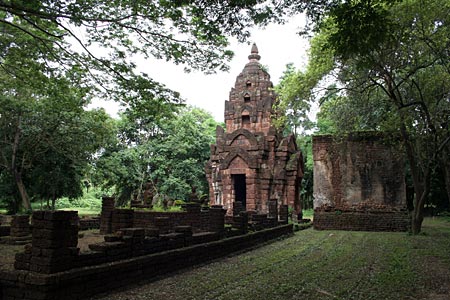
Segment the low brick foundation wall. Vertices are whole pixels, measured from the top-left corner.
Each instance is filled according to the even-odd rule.
[[[0,237],[7,236],[11,235],[10,234],[11,225],[10,227],[10,225],[1,225],[0,228]]]
[[[382,211],[350,212],[344,212],[338,210],[334,211],[314,211],[314,229],[321,230],[340,230],[363,231],[408,231],[410,227],[410,217],[406,211],[394,211],[390,212]]]
[[[209,212],[200,212],[200,208],[197,212],[192,213],[182,212],[163,212],[141,211],[138,210],[134,211],[133,227],[140,227],[144,228],[155,227],[155,224],[158,222],[159,218],[168,218],[168,227],[173,228],[177,226],[191,226],[194,231],[203,231],[208,230]]]
[[[147,255],[95,266],[73,269],[55,274],[41,274],[23,271],[0,271],[0,300],[23,299],[35,300],[40,299],[84,299],[95,294],[123,287],[129,284],[136,283],[142,280],[152,280],[157,276],[222,257],[234,252],[245,250],[284,235],[292,234],[294,228],[289,224],[252,233],[193,246]]]
[[[79,221],[79,229],[80,231],[92,229],[99,229],[100,227],[100,218],[98,217],[90,217],[86,218],[80,218]]]

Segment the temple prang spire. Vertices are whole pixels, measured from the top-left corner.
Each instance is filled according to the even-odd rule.
[[[256,43],[253,43],[251,50],[251,54],[248,57],[250,61],[259,61],[261,57],[259,54],[258,49]]]
[[[206,172],[210,189],[210,205],[223,205],[228,214],[238,214],[240,209],[260,213],[270,213],[277,224],[278,218],[276,211],[280,205],[287,213],[287,206],[294,208],[297,213],[301,210],[299,190],[303,173],[303,159],[292,134],[285,137],[272,125],[273,108],[276,98],[270,76],[261,66],[258,48],[254,42],[251,48],[249,60],[241,72],[236,78],[236,82],[229,95],[229,100],[225,100],[225,110],[224,115],[226,130],[218,126],[216,133],[216,144],[211,146],[211,157],[206,167]]]

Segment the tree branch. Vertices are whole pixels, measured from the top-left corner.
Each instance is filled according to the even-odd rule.
[[[0,19],[0,23],[3,23],[20,30],[21,31],[27,34],[36,39],[43,41],[52,42],[51,40],[40,37],[20,26],[7,21],[3,19]]]

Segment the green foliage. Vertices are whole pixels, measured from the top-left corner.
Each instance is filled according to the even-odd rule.
[[[154,99],[156,106],[159,101],[180,103],[177,95],[146,75],[135,73],[136,64],[130,58],[136,55],[161,59],[184,65],[187,71],[194,69],[210,72],[229,69],[226,63],[232,58],[233,54],[228,48],[228,37],[232,36],[243,42],[249,37],[249,28],[255,24],[265,25],[272,20],[281,22],[290,5],[260,1],[233,1],[229,2],[213,1],[111,1],[97,0],[68,2],[61,0],[38,0],[0,2],[0,29],[3,34],[0,43],[1,53],[18,59],[1,60],[2,68],[9,70],[9,76],[27,78],[28,66],[20,62],[26,57],[40,64],[41,72],[45,73],[76,68],[81,71],[83,80],[80,86],[98,86],[95,92],[124,103]]]
[[[71,199],[66,197],[62,198],[58,201],[56,205],[56,209],[67,209],[84,208],[88,208],[92,210],[96,210],[101,211],[101,195],[102,193],[100,189],[93,188],[88,192],[83,193],[82,197]]]
[[[315,58],[321,64],[320,57],[328,57],[330,53],[335,69],[329,74],[334,74],[338,81],[325,95],[318,119],[319,130],[323,133],[343,133],[356,130],[377,130],[399,133],[408,162],[416,196],[413,217],[416,222],[414,232],[419,232],[423,208],[430,194],[432,181],[431,176],[439,163],[443,167],[448,196],[450,189],[450,165],[448,161],[450,133],[448,125],[450,80],[449,50],[450,42],[449,12],[450,7],[448,1],[438,0],[428,1],[413,0],[409,1],[395,1],[388,4],[384,1],[345,1],[327,10],[318,27],[317,39],[324,41]]]
[[[93,187],[88,192],[84,191],[81,196],[77,198],[73,198],[63,197],[55,203],[55,209],[60,210],[77,210],[79,215],[98,215],[101,211],[101,197],[104,193],[101,189]],[[46,202],[40,200],[32,203],[33,210],[42,209],[51,209]]]
[[[304,166],[304,173],[301,185],[301,191],[300,193],[302,202],[302,206],[303,210],[313,209],[313,165],[312,142],[312,138],[311,134],[306,136],[301,136],[297,138],[297,144],[302,152],[305,161]]]
[[[172,199],[188,199],[192,187],[197,188],[198,196],[208,191],[204,171],[204,166],[209,157],[209,145],[214,142],[216,123],[211,115],[200,109],[188,107],[189,108],[180,108],[169,117],[151,122],[143,122],[138,113],[130,110],[120,119],[118,127],[118,140],[113,144],[107,147],[96,163],[97,181],[107,187],[114,187],[121,203],[125,203],[131,199],[132,195],[142,196],[144,185],[148,182],[152,182],[158,194],[168,196]],[[133,120],[128,116],[133,114]]]
[[[153,206],[151,210],[151,211],[158,212],[182,212],[183,210],[181,206],[171,206],[167,208],[165,208],[162,206]]]
[[[69,71],[63,75],[53,75],[47,76],[43,74],[29,74],[30,78],[26,83],[20,78],[9,78],[2,69],[0,76],[6,80],[0,82],[0,89],[3,95],[0,99],[0,135],[2,142],[0,146],[1,159],[0,160],[1,172],[15,180],[2,181],[3,184],[17,186],[8,188],[10,192],[6,194],[9,199],[15,199],[15,212],[18,208],[18,200],[22,199],[23,207],[29,209],[29,202],[28,193],[33,198],[41,198],[55,200],[63,196],[76,197],[82,193],[80,184],[83,172],[92,156],[99,148],[109,133],[109,116],[102,110],[85,111],[84,107],[89,101],[85,90],[76,86],[72,76],[77,75]],[[36,64],[25,59],[24,63]]]
[[[14,181],[10,174],[3,169],[0,169],[0,208],[4,209],[6,213],[10,214],[14,214],[19,210],[20,196],[17,190],[14,185]]]

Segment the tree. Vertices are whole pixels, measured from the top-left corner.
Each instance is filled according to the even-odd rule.
[[[25,83],[21,78],[5,76],[4,72],[0,72],[0,76],[3,80],[0,84],[1,95],[0,100],[0,151],[1,157],[0,164],[2,171],[12,179],[19,193],[23,208],[31,210],[29,192],[33,191],[33,196],[49,197],[51,193],[53,201],[62,196],[70,196],[75,194],[69,188],[65,188],[71,181],[73,186],[79,186],[77,175],[97,150],[107,135],[108,127],[107,123],[109,118],[103,110],[93,111],[85,111],[84,107],[88,102],[86,89],[73,86],[78,74],[69,72],[64,76],[55,75],[51,77],[39,76],[43,73],[34,73],[34,78],[30,73],[29,80]],[[51,173],[62,167],[59,173],[52,178]],[[33,62],[29,66],[37,66]],[[25,59],[23,63],[30,63]]]
[[[242,42],[249,37],[249,28],[255,24],[266,24],[271,20],[282,21],[284,10],[292,5],[257,0],[243,1],[213,1],[209,0],[179,1],[156,0],[150,1],[134,0],[116,1],[94,0],[85,1],[45,0],[37,0],[25,1],[0,1],[0,28],[2,35],[0,47],[3,58],[13,52],[19,57],[27,57],[29,48],[37,49],[37,59],[42,62],[46,72],[57,69],[62,70],[77,67],[85,72],[85,85],[98,87],[97,92],[106,92],[108,97],[124,103],[145,95],[142,91],[151,91],[156,94],[167,91],[164,86],[145,75],[135,73],[135,64],[131,59],[135,54],[171,61],[177,64],[183,64],[187,70],[196,69],[208,72],[228,69],[227,63],[231,58],[233,53],[227,49],[229,36],[233,36]],[[0,66],[12,76],[18,76],[26,70],[13,61],[0,59]],[[18,43],[3,43],[4,40],[21,41]]]
[[[96,163],[96,168],[99,181],[103,181],[105,187],[114,187],[120,203],[125,204],[135,195],[141,195],[145,184],[149,181],[154,183],[159,193],[166,195],[173,199],[187,199],[192,187],[195,187],[200,194],[206,193],[208,187],[204,173],[204,166],[209,157],[209,146],[214,142],[216,123],[210,114],[200,109],[189,107],[185,108],[178,108],[176,112],[157,123],[143,122],[141,118],[130,118],[130,116],[137,117],[138,113],[129,111],[123,115],[118,128],[118,140],[112,145],[106,148],[103,154]],[[137,127],[141,128],[139,130],[131,129]]]
[[[307,115],[310,109],[310,89],[305,87],[308,83],[305,82],[306,75],[300,71],[296,71],[293,64],[288,64],[281,78],[280,82],[275,89],[278,95],[278,102],[276,108],[278,113],[274,121],[275,126],[282,128],[286,128],[289,132],[293,132],[297,136],[299,130],[301,129],[305,130],[310,129],[311,123]]]
[[[330,10],[319,26],[319,38],[325,41],[323,49],[328,53],[332,51],[335,70],[338,74],[342,99],[334,99],[335,103],[332,107],[347,105],[352,108],[339,118],[359,126],[366,126],[378,129],[386,129],[399,132],[410,169],[415,192],[414,209],[412,216],[412,231],[416,234],[420,232],[423,219],[423,208],[429,194],[431,177],[434,168],[440,158],[447,171],[450,135],[449,128],[450,64],[449,60],[450,32],[449,5],[448,1],[436,0],[430,1],[412,0],[395,2],[388,5],[382,1],[363,1],[345,2]],[[355,18],[344,18],[355,12]],[[362,20],[367,20],[366,24],[359,23]],[[354,119],[349,119],[347,115],[353,115]]]

